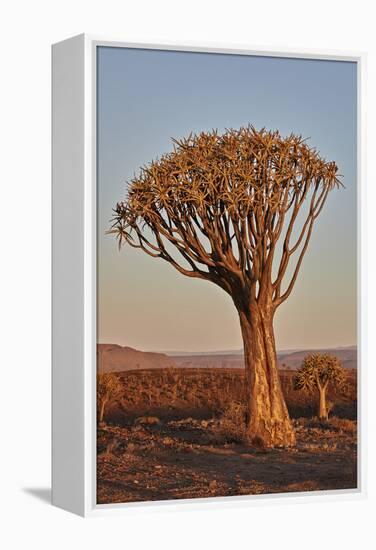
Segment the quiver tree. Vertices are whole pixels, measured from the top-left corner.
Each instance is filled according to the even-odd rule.
[[[247,387],[248,432],[250,440],[269,447],[294,445],[295,437],[281,389],[277,367],[273,320],[276,310],[291,294],[317,218],[323,207],[330,190],[339,184],[336,163],[325,161],[298,136],[281,137],[279,132],[258,131],[250,126],[236,130],[230,129],[221,135],[214,131],[174,141],[174,151],[143,167],[130,183],[126,199],[116,205],[112,232],[118,236],[119,247],[124,243],[142,250],[152,257],[163,259],[184,275],[209,281],[217,285],[230,295],[239,315],[244,347]]]
[[[329,354],[310,354],[305,357],[301,367],[296,373],[294,379],[294,388],[300,390],[305,390],[311,393],[317,392],[319,396],[318,416],[320,420],[328,420],[328,408],[326,399],[328,387],[331,386],[333,390],[341,390],[345,387],[346,381],[346,373],[338,358]]]
[[[98,419],[99,423],[102,423],[104,419],[105,410],[108,404],[115,401],[116,399],[120,397],[123,392],[123,387],[119,379],[117,374],[113,372],[101,373],[99,372],[97,375],[97,395],[98,415]]]

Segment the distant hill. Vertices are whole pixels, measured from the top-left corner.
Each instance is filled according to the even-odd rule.
[[[129,370],[136,370],[156,368],[166,368],[175,366],[174,360],[163,353],[145,352],[128,347],[123,347],[116,344],[97,344],[97,360],[98,370],[102,372],[114,371],[119,372]]]
[[[198,356],[239,356],[243,355],[243,349],[238,349],[234,350],[209,351],[206,352],[198,351],[199,352],[176,351],[162,351],[167,355],[173,357],[177,357],[175,356],[182,357],[187,356],[191,357]],[[279,353],[284,354],[291,353],[297,351],[301,351],[298,349],[293,349],[289,350],[283,350]]]
[[[344,368],[352,369],[357,368],[357,349],[354,345],[349,347],[346,347],[330,349],[312,350],[301,350],[286,354],[282,353],[278,354],[278,360],[281,367],[285,366],[294,369],[299,368],[305,356],[310,353],[326,353],[334,355],[341,361]]]
[[[282,351],[277,353],[278,362],[280,368],[286,368],[295,369],[299,368],[305,356],[310,353],[329,353],[337,356],[342,362],[343,367],[352,369],[357,367],[357,348],[354,346],[344,348],[322,349],[306,350]],[[232,352],[232,354],[214,354],[190,355],[172,356],[177,366],[189,368],[197,367],[210,368],[244,368],[243,353]]]
[[[137,370],[157,368],[167,368],[172,367],[179,368],[244,368],[244,362],[242,353],[236,351],[215,353],[183,353],[179,355],[169,355],[165,353],[145,352],[115,344],[98,344],[97,351],[98,367],[100,371],[116,371]],[[288,368],[293,369],[299,368],[305,356],[310,353],[329,353],[337,356],[341,361],[343,366],[348,369],[353,369],[357,367],[357,350],[356,346],[327,349],[301,350],[284,350],[277,353],[279,367],[284,369]]]

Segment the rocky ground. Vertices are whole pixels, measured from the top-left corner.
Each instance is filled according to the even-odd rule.
[[[98,428],[97,487],[97,503],[112,503],[236,495],[242,495],[356,488],[356,421],[333,418],[328,424],[301,418],[294,420],[297,437],[297,447],[293,449],[265,451],[232,440],[223,431],[220,418],[201,420],[190,418],[163,421],[155,417],[144,417],[117,425],[105,425]]]

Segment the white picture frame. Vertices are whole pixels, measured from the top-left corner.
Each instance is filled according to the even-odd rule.
[[[264,505],[270,501],[282,503],[312,499],[324,501],[363,498],[366,494],[366,364],[365,349],[366,265],[364,237],[366,192],[365,185],[365,154],[364,150],[365,120],[364,106],[365,54],[319,51],[277,51],[265,48],[235,47],[219,44],[136,44],[83,34],[52,45],[52,207],[53,217],[52,292],[53,298],[52,331],[52,501],[54,505],[82,516],[117,513],[146,507],[207,507]],[[358,485],[356,489],[268,495],[224,497],[143,503],[96,505],[96,207],[96,52],[98,46],[221,53],[265,56],[354,61],[358,69],[358,152],[358,371]]]

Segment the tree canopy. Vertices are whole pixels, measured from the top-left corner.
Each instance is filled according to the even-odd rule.
[[[295,281],[312,232],[313,225],[325,202],[329,191],[340,183],[335,162],[327,162],[299,136],[292,134],[284,139],[278,131],[256,130],[252,125],[220,134],[216,131],[191,135],[184,139],[174,141],[173,151],[143,167],[129,184],[126,198],[115,206],[112,232],[117,235],[119,246],[124,242],[153,256],[166,260],[177,270],[187,276],[211,280],[233,296],[240,288],[248,299],[255,299],[272,284],[273,303],[276,307],[289,296]],[[276,278],[272,281],[272,266],[278,240],[283,236]],[[293,231],[299,211],[306,199],[309,204],[297,236]],[[296,261],[291,277],[284,290],[281,284],[292,257],[296,252]]]
[[[307,355],[304,360],[301,367],[297,372],[294,380],[296,389],[302,389],[312,393],[318,389],[326,389],[329,384],[330,384],[339,389],[344,387],[346,380],[346,374],[344,369],[341,364],[340,360],[335,356],[330,354],[321,354],[317,353]]]
[[[99,417],[98,415],[99,422],[102,422],[103,420],[105,408],[109,402],[113,401],[113,402],[121,396],[124,390],[121,382],[118,376],[115,372],[97,372],[97,402],[99,409]]]

